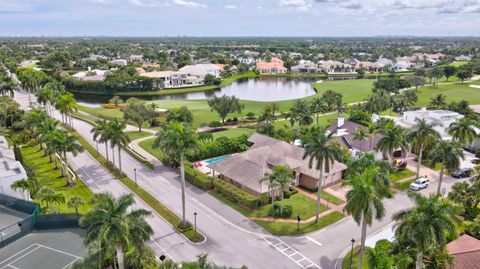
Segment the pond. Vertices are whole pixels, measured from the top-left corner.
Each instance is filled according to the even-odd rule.
[[[312,85],[317,79],[295,78],[296,79],[286,78],[249,78],[247,79],[241,79],[220,89],[207,91],[189,93],[185,94],[179,94],[152,96],[139,96],[139,98],[149,100],[175,99],[196,100],[210,99],[215,96],[220,96],[224,95],[231,96],[235,96],[241,100],[245,100],[265,102],[280,101],[302,98],[314,95],[316,92]],[[101,96],[76,94],[77,101],[81,105],[92,107],[97,107],[108,101],[109,96]]]

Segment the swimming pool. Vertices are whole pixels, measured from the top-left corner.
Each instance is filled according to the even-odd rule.
[[[203,161],[209,165],[219,162],[226,159],[230,158],[232,156],[219,156],[221,157],[217,157]]]

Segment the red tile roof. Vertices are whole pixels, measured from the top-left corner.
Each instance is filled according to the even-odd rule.
[[[459,238],[447,244],[447,249],[450,254],[454,257],[454,263],[451,269],[480,269],[480,240],[477,239],[468,235],[464,234]]]

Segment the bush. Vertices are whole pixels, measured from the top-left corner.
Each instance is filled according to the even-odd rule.
[[[221,122],[219,121],[213,121],[209,123],[208,126],[214,128],[219,127],[221,126]]]
[[[195,169],[189,165],[185,165],[185,179],[192,184],[204,190],[209,190],[213,188],[213,178],[206,175]]]
[[[244,190],[237,187],[220,179],[213,178],[213,184],[216,191],[225,196],[229,200],[240,205],[253,209],[255,209],[263,205],[259,197],[257,197],[249,193]]]
[[[248,141],[248,136],[246,135],[231,138],[225,137],[219,137],[213,141],[209,141],[202,143],[199,151],[196,155],[188,156],[188,160],[192,161],[195,160],[201,160],[213,157],[220,156],[228,154],[237,152],[244,151],[248,148],[250,144]]]
[[[480,150],[477,150],[475,154],[476,159],[477,158],[480,158]]]
[[[275,205],[274,203],[274,217],[286,218],[290,218],[292,214],[293,210],[292,206],[290,205],[288,205],[284,206],[283,210],[281,212],[281,205],[276,203]]]
[[[251,120],[256,119],[255,115],[256,114],[252,112],[248,112],[246,115],[247,119]]]
[[[234,117],[232,121],[234,122],[238,122],[238,118],[236,117]]]

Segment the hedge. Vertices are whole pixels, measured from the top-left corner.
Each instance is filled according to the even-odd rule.
[[[250,208],[255,209],[268,203],[269,199],[268,194],[264,194],[257,196],[251,194],[240,188],[239,188],[232,184],[217,178],[206,175],[202,173],[194,168],[188,163],[185,167],[185,179],[190,183],[204,190],[209,190],[213,189],[222,195],[229,200],[242,206]]]

